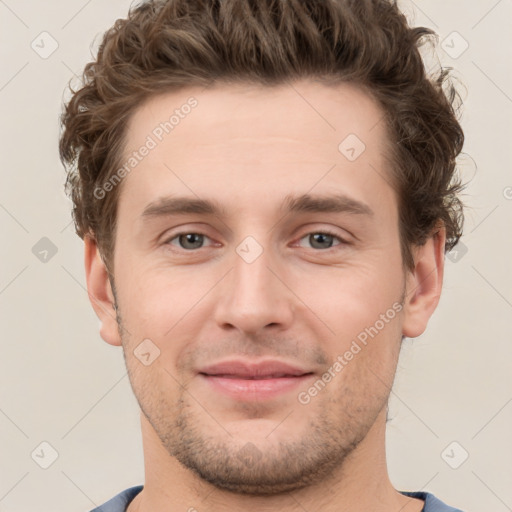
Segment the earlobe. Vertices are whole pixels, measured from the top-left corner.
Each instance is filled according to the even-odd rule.
[[[429,320],[438,305],[442,289],[444,266],[446,233],[445,226],[437,228],[425,244],[414,248],[414,257],[415,265],[413,271],[407,272],[406,289],[404,304],[404,312],[402,328],[402,334],[407,337],[413,338],[422,334],[425,330]]]
[[[112,345],[121,346],[121,339],[119,334],[116,311],[114,307],[115,302],[107,269],[98,249],[96,242],[90,235],[84,237],[85,250],[84,257],[87,287],[90,302],[94,310],[100,321],[100,334],[103,340]]]

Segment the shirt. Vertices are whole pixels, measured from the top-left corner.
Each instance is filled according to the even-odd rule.
[[[92,512],[125,512],[129,504],[143,488],[143,485],[132,487],[123,491],[102,505],[91,511]],[[460,510],[448,506],[431,494],[426,492],[409,492],[401,491],[401,493],[407,496],[421,499],[426,502],[422,511],[423,512],[463,512]]]

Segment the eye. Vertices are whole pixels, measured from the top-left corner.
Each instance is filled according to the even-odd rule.
[[[300,239],[301,241],[307,239],[313,248],[327,250],[339,245],[347,244],[347,242],[335,234],[329,232],[325,232],[313,232],[308,234]],[[333,245],[334,240],[338,240],[340,242]]]
[[[197,249],[202,247],[205,239],[210,239],[207,236],[199,233],[187,232],[182,233],[178,233],[164,243],[180,248],[180,249],[191,250]],[[177,241],[177,244],[172,242]]]
[[[204,242],[211,239],[204,234],[192,232],[184,232],[176,234],[165,242],[165,244],[187,251],[191,251],[205,247]],[[306,239],[314,249],[327,250],[331,249],[334,247],[348,243],[340,237],[333,233],[326,231],[310,232],[301,238],[299,242]],[[304,246],[301,242],[299,246]],[[337,239],[338,243],[334,243]]]

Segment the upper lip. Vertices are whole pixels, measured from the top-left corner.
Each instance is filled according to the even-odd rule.
[[[268,360],[257,362],[251,362],[240,360],[228,360],[201,368],[198,373],[213,376],[224,376],[245,378],[296,377],[311,373],[311,371],[291,364],[275,360]]]

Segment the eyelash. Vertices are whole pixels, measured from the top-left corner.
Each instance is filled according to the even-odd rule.
[[[340,246],[345,245],[349,245],[349,242],[348,242],[335,233],[328,230],[324,230],[320,231],[312,231],[302,236],[299,241],[312,234],[319,234],[331,236],[340,242],[338,244],[326,249],[312,249],[316,252],[320,252],[327,253],[333,250]],[[192,231],[183,231],[175,234],[164,242],[164,245],[172,245],[171,242],[176,239],[183,235],[187,235],[191,234],[203,236],[207,238],[211,238],[203,233]],[[197,249],[189,249],[177,248],[173,250],[176,250],[191,253],[196,252],[200,249],[204,249],[206,247],[201,247]]]

